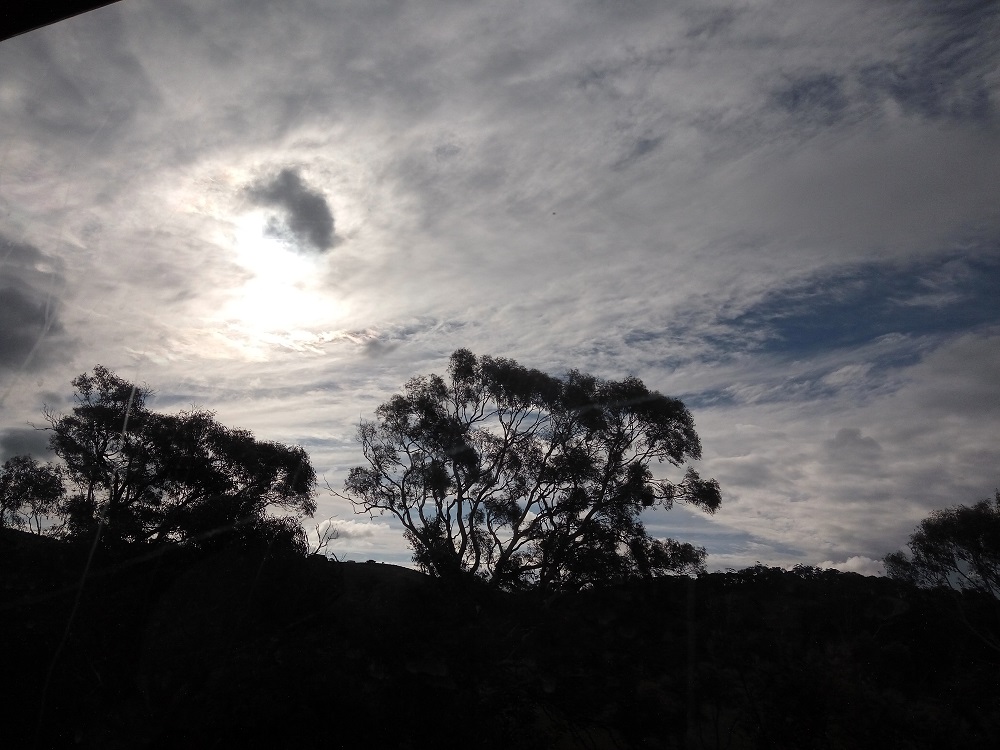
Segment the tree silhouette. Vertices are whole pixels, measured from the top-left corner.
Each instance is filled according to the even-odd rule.
[[[960,597],[958,601],[960,614],[965,625],[981,640],[993,649],[1000,651],[1000,636],[995,627],[1000,619],[1000,490],[993,498],[982,500],[971,506],[962,505],[935,511],[921,523],[908,541],[909,555],[902,551],[891,553],[884,558],[887,576],[923,587],[946,587],[958,593],[973,592],[992,604],[994,619],[993,628],[987,629],[981,624],[974,624],[968,615],[969,603]]]
[[[933,512],[910,537],[908,544],[910,555],[900,551],[889,554],[884,559],[888,575],[893,578],[906,580],[924,587],[941,586],[964,590],[976,590],[1000,600],[1000,491],[991,499],[984,499],[971,506],[961,505]]]
[[[226,544],[277,544],[305,551],[304,532],[296,519],[267,517],[268,507],[310,516],[315,510],[314,493],[315,473],[303,448],[256,440],[251,432],[221,426],[210,411],[192,410],[174,414],[159,414],[146,408],[151,389],[125,381],[106,368],[97,365],[92,374],[84,374],[73,380],[76,404],[68,416],[45,411],[51,432],[50,447],[65,463],[65,474],[74,490],[61,508],[68,537],[94,533],[99,529],[107,541],[128,543],[174,541],[204,547]]]
[[[651,461],[681,466],[689,459],[700,459],[700,446],[690,414],[681,402],[647,389],[638,378],[607,381],[573,370],[562,380],[504,358],[478,357],[462,348],[450,357],[448,382],[437,374],[414,378],[376,411],[376,421],[362,421],[357,435],[368,465],[351,469],[344,491],[359,512],[393,514],[403,525],[417,564],[440,577],[470,573],[502,589],[579,589],[595,583],[703,569],[705,550],[671,540],[651,539],[640,518],[642,511],[653,506],[669,507],[681,500],[713,513],[720,506],[720,490],[715,480],[702,480],[691,467],[678,481],[653,477]]]
[[[4,463],[0,471],[0,527],[23,528],[27,526],[38,535],[42,532],[42,519],[55,511],[65,494],[60,469],[50,464],[42,465],[30,456],[22,455],[13,457]]]

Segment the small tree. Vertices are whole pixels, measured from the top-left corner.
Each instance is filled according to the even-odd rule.
[[[272,508],[307,516],[315,511],[314,493],[315,473],[303,448],[256,440],[250,431],[227,428],[216,421],[213,413],[198,409],[171,415],[155,413],[145,406],[151,389],[127,382],[100,365],[93,372],[74,379],[76,405],[68,416],[47,412],[52,450],[65,462],[65,473],[74,491],[62,506],[68,536],[77,536],[101,530],[107,539],[126,543],[172,541],[208,547],[234,543],[245,545],[276,544],[305,552],[305,534],[297,520],[267,517],[266,510]]]
[[[11,457],[0,469],[0,527],[27,528],[37,534],[42,534],[42,520],[56,511],[65,494],[62,481],[61,471],[50,463],[43,465],[28,455]]]
[[[888,577],[909,581],[924,587],[945,586],[958,590],[977,590],[1000,600],[1000,491],[991,499],[984,499],[971,506],[961,505],[933,512],[910,537],[908,544],[910,556],[901,550],[884,557]]]
[[[983,595],[991,602],[994,615],[1000,618],[1000,490],[992,499],[984,499],[971,506],[961,505],[933,512],[910,537],[908,544],[910,555],[900,550],[884,557],[887,576],[923,587],[946,587],[958,594],[968,591]],[[1000,651],[1000,637],[995,630],[997,622],[990,628],[970,620],[962,596],[957,596],[960,617],[971,632],[992,649]]]
[[[678,481],[652,475],[651,462],[681,466],[689,459],[700,459],[700,446],[690,414],[681,402],[649,390],[636,378],[608,382],[574,370],[561,380],[504,358],[477,357],[464,348],[451,355],[448,382],[436,374],[415,378],[376,411],[376,421],[362,421],[357,435],[368,465],[351,469],[344,490],[358,512],[393,514],[403,525],[417,564],[439,577],[468,572],[500,588],[577,589],[599,582],[702,570],[705,552],[688,544],[650,538],[641,520],[643,510],[655,506],[668,508],[680,500],[712,513],[720,506],[720,490],[715,480],[704,480],[690,467]]]

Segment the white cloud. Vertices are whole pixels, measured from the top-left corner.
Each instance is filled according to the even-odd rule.
[[[320,532],[324,534],[335,534],[337,540],[351,540],[371,538],[390,530],[388,524],[379,522],[365,522],[348,519],[331,519],[320,524]]]
[[[774,350],[775,331],[735,322],[777,295],[828,278],[858,264],[957,255],[886,304],[944,315],[969,294],[970,258],[996,252],[1000,164],[995,93],[997,48],[981,16],[974,27],[928,2],[780,2],[598,5],[302,2],[287,8],[241,2],[173,3],[132,0],[0,44],[0,212],[16,236],[54,260],[67,284],[56,295],[63,338],[46,368],[17,379],[4,408],[9,427],[39,417],[41,403],[98,362],[151,384],[164,397],[194,400],[263,438],[304,444],[335,489],[360,458],[352,437],[357,423],[412,376],[440,370],[459,345],[558,373],[574,366],[609,378],[636,373],[651,387],[691,400],[706,453],[702,472],[720,478],[727,500],[714,520],[681,526],[730,562],[874,559],[894,548],[929,509],[981,497],[997,483],[996,331],[978,324],[967,331],[884,331],[865,343],[799,352]],[[282,282],[282,297],[250,294],[262,267],[245,263],[234,238],[250,207],[244,186],[293,167],[336,217],[336,247]],[[376,523],[370,536],[343,536],[371,551],[407,558],[398,529]],[[320,516],[349,517],[349,504],[321,494]],[[986,115],[968,108],[982,88]],[[877,76],[896,70],[896,89]]]
[[[825,561],[820,563],[815,567],[826,569],[835,569],[844,572],[852,572],[870,576],[879,576],[884,575],[885,571],[884,566],[881,560],[874,560],[870,558],[862,556],[853,556],[842,562]]]

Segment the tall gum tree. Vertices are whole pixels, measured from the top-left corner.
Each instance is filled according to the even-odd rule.
[[[501,589],[575,590],[602,582],[704,570],[705,551],[688,544],[651,538],[640,517],[644,510],[684,502],[712,513],[720,506],[721,494],[716,480],[703,480],[690,465],[675,479],[653,474],[653,464],[681,468],[702,454],[691,415],[680,401],[649,390],[639,379],[604,380],[574,370],[559,379],[505,358],[479,357],[462,348],[450,357],[447,380],[435,374],[410,379],[402,390],[377,409],[375,421],[361,421],[357,436],[367,464],[350,470],[344,493],[358,511],[373,515],[389,512],[400,521],[420,567],[440,577],[471,574]]]

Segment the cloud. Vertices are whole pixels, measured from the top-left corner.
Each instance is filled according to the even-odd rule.
[[[876,560],[899,545],[929,511],[984,496],[996,485],[1000,453],[995,443],[996,408],[997,332],[993,327],[975,334],[949,335],[916,352],[915,358],[888,358],[879,377],[858,372],[836,388],[808,391],[774,388],[770,399],[697,407],[693,411],[706,452],[701,472],[719,479],[726,499],[714,521],[744,530],[759,538],[805,550],[828,561],[860,556]],[[760,372],[763,378],[776,366],[765,364]],[[856,350],[846,349],[843,357],[860,356]],[[875,348],[863,359],[878,361]],[[821,438],[820,429],[831,430]]]
[[[815,263],[817,253],[828,254],[827,261],[853,262],[878,256],[909,260],[939,252],[951,241],[978,226],[994,236],[1000,228],[1000,211],[990,197],[1000,192],[1000,130],[963,124],[903,120],[868,129],[829,130],[817,135],[807,148],[791,148],[785,153],[764,153],[748,158],[738,181],[756,183],[745,193],[727,193],[725,212],[743,230],[769,237],[772,243],[786,244],[785,254],[790,261]]]
[[[841,562],[834,562],[829,560],[819,563],[816,567],[824,569],[835,569],[844,572],[853,572],[868,576],[880,576],[885,574],[884,565],[881,560],[877,560],[863,556],[852,556]]]
[[[28,427],[29,428],[11,428],[0,431],[0,464],[15,455],[30,455],[40,459],[46,459],[51,457],[48,445],[49,432]]]
[[[53,29],[54,33],[28,33],[0,47],[0,88],[4,90],[5,119],[13,119],[20,129],[31,128],[49,141],[80,138],[89,153],[106,153],[119,146],[140,113],[155,112],[158,102],[157,87],[148,77],[131,44],[123,17],[117,8],[111,6],[95,13],[87,13],[72,19],[72,31]],[[33,69],[46,69],[46,76],[32,76],[27,72]],[[66,155],[60,152],[52,156],[60,160]],[[16,65],[8,55],[17,59]]]
[[[406,549],[402,539],[402,529],[384,522],[366,521],[358,521],[347,519],[329,519],[320,523],[317,537],[317,530],[311,529],[308,534],[311,545],[315,548],[318,540],[328,539],[328,543],[323,550],[328,554],[333,554],[340,560],[376,558],[383,561],[411,566],[412,553]]]
[[[400,345],[397,343],[388,343],[377,338],[370,338],[363,343],[365,355],[371,358],[381,358],[393,352]]]
[[[616,170],[625,169],[657,150],[661,146],[664,139],[661,135],[656,137],[643,137],[636,139],[629,149],[627,154],[614,164],[612,168]]]
[[[66,358],[72,347],[64,335],[65,331],[60,317],[61,297],[65,282],[59,260],[46,255],[30,244],[15,241],[0,235],[0,373],[37,372],[56,359]]]
[[[0,367],[7,369],[33,369],[39,366],[39,362],[34,357],[37,346],[44,341],[50,330],[54,333],[60,332],[58,326],[52,316],[47,312],[45,300],[37,298],[31,291],[8,285],[0,287]]]
[[[348,540],[369,539],[386,532],[389,528],[388,523],[376,522],[369,522],[350,520],[331,519],[321,523],[319,531],[323,534],[335,534],[334,538],[338,540]]]
[[[718,322],[732,327],[751,348],[799,355],[867,344],[889,334],[939,334],[965,330],[971,327],[1000,323],[1000,307],[994,303],[994,281],[1000,269],[1000,254],[993,236],[973,241],[966,250],[939,253],[928,258],[841,264],[775,286],[734,316]]]
[[[255,204],[281,211],[280,219],[274,216],[269,222],[268,230],[271,235],[283,239],[289,239],[301,247],[306,247],[322,253],[334,245],[334,218],[326,199],[321,192],[309,188],[303,181],[296,168],[284,168],[273,177],[259,181],[247,189],[248,196]]]
[[[1000,11],[995,3],[967,0],[963,2],[931,4],[929,13],[921,19],[934,28],[935,33],[914,42],[900,59],[871,64],[859,70],[859,79],[869,91],[892,99],[906,112],[930,119],[945,119],[986,121],[996,112],[993,97],[995,82],[990,80],[996,61],[996,36],[1000,28]]]
[[[1000,370],[1000,325],[968,333],[950,339],[943,345],[927,355],[913,371],[911,376],[913,383],[908,392],[912,400],[911,407],[926,420],[955,419],[963,418],[979,423],[1000,416],[1000,401],[997,390],[997,374]]]
[[[826,73],[799,76],[788,81],[787,85],[774,93],[775,100],[778,105],[789,112],[808,120],[817,120],[826,125],[836,122],[848,106],[848,100],[844,92],[843,80],[842,76]]]
[[[847,467],[857,467],[877,461],[882,453],[882,447],[877,441],[868,436],[863,436],[861,430],[857,428],[840,428],[833,439],[825,441],[824,446],[828,455],[834,462],[839,463]]]
[[[995,406],[998,247],[997,4],[987,3],[827,1],[728,3],[537,4],[517,12],[491,4],[298,2],[292,10],[221,0],[211,3],[125,3],[0,44],[0,142],[4,142],[0,213],[9,234],[46,250],[0,269],[4,347],[23,356],[51,322],[3,415],[12,425],[38,417],[38,392],[65,389],[70,377],[100,361],[184,404],[192,398],[264,438],[302,443],[335,487],[360,459],[353,429],[411,376],[441,370],[459,345],[559,374],[574,366],[608,378],[632,374],[691,405],[705,449],[704,474],[721,480],[727,499],[718,516],[700,525],[671,512],[661,533],[707,545],[731,564],[877,558],[897,545],[930,508],[976,499],[996,485]],[[254,333],[231,314],[252,273],[237,262],[231,227],[248,200],[270,218],[269,232],[322,259],[314,285],[330,309],[293,331]],[[347,528],[365,557],[406,553],[399,529]],[[322,498],[322,512],[351,514],[345,502]],[[880,446],[877,461],[852,460],[852,445],[871,455]]]

